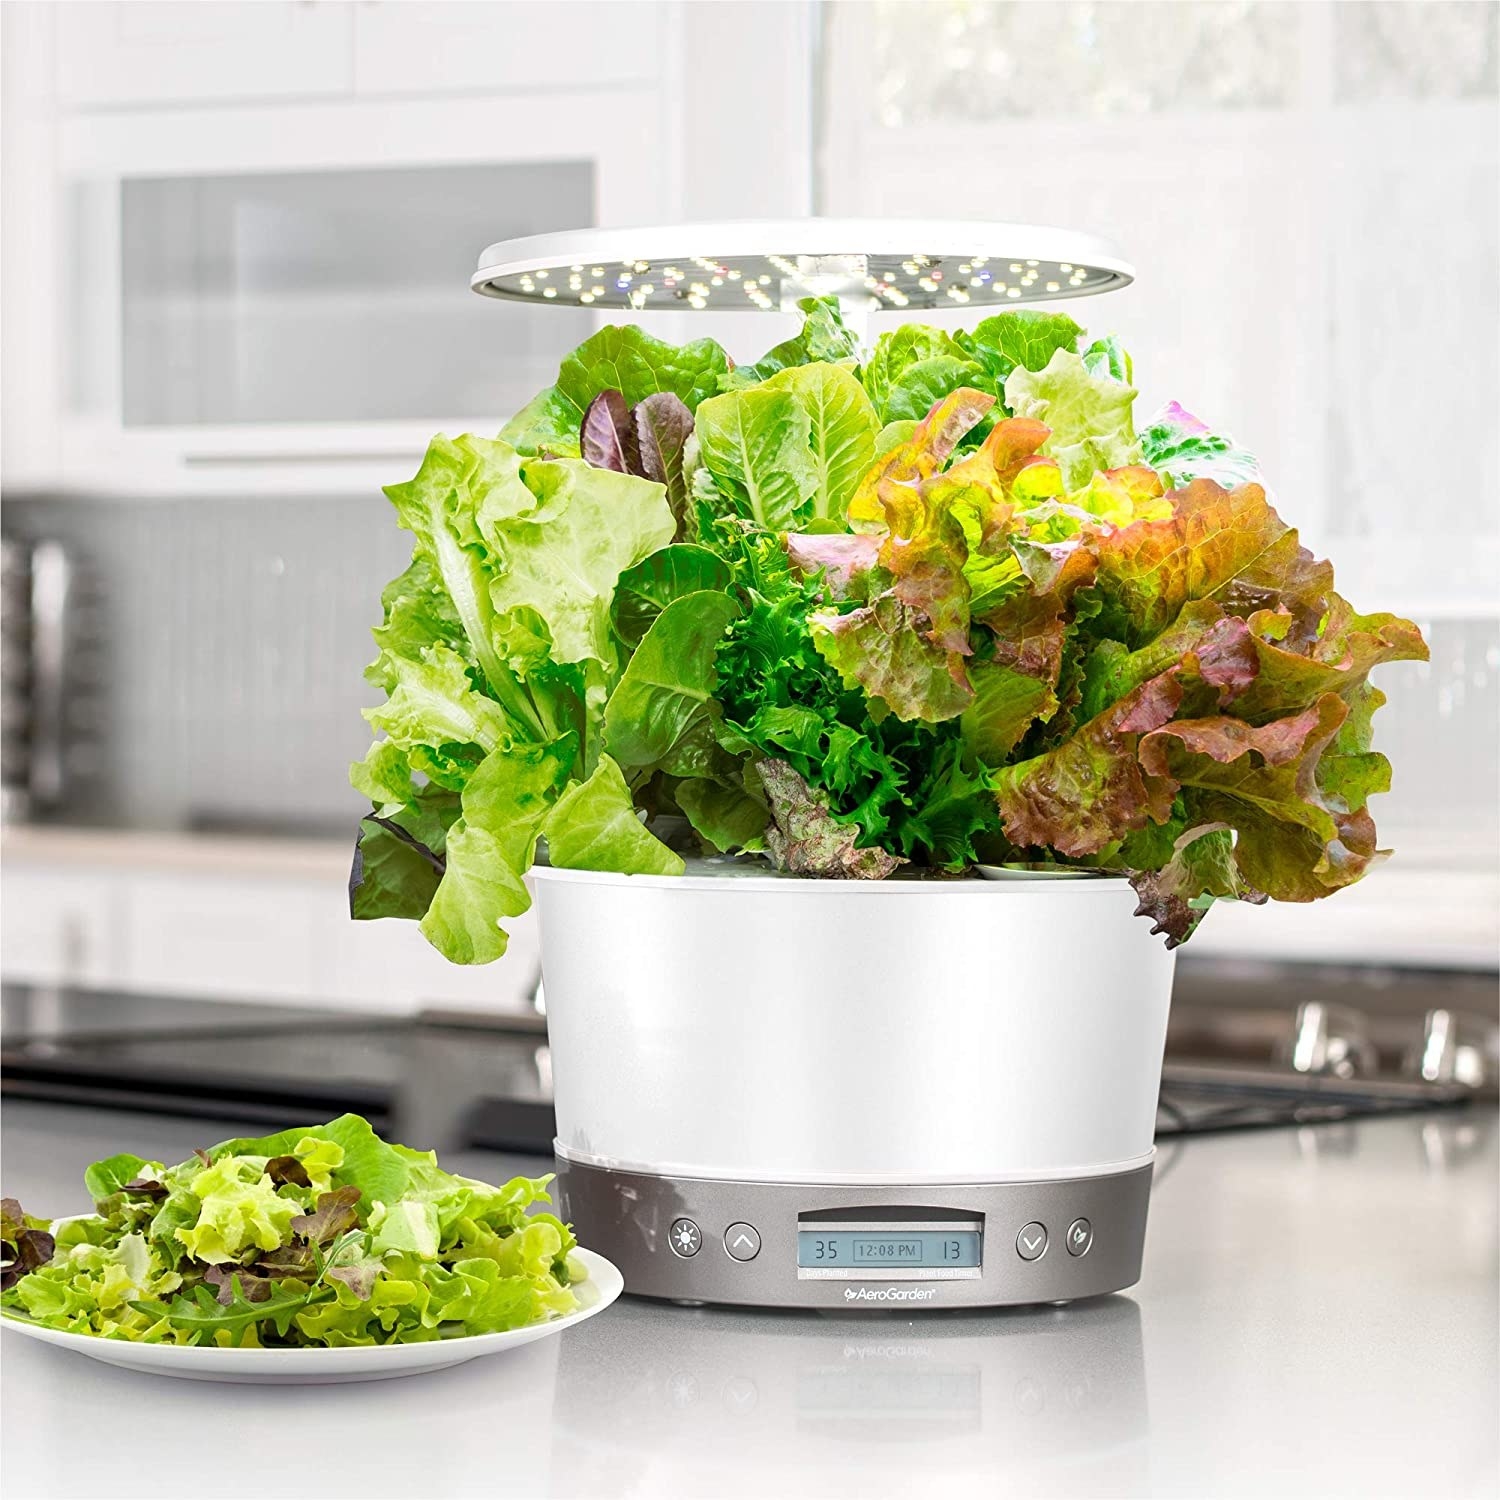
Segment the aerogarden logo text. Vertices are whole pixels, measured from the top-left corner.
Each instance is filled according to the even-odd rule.
[[[890,1302],[914,1302],[932,1300],[937,1294],[937,1287],[918,1287],[908,1288],[886,1287],[877,1288],[863,1287],[849,1287],[844,1290],[845,1301]]]

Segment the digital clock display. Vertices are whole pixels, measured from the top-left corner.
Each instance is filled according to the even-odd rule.
[[[919,1228],[882,1227],[878,1230],[855,1227],[801,1228],[798,1234],[798,1269],[832,1272],[877,1272],[882,1269],[971,1270],[981,1266],[981,1232],[969,1226],[949,1230],[924,1225]]]

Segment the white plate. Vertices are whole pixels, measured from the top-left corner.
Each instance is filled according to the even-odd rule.
[[[585,1249],[573,1251],[588,1267],[589,1279],[575,1289],[581,1307],[564,1317],[508,1331],[429,1342],[342,1348],[244,1349],[135,1343],[49,1329],[8,1314],[0,1318],[0,1324],[7,1332],[53,1344],[114,1366],[171,1377],[245,1383],[320,1384],[391,1378],[432,1371],[503,1352],[564,1332],[609,1307],[624,1289],[621,1273],[605,1257]]]

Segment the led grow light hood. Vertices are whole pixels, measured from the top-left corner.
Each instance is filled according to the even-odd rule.
[[[979,221],[812,218],[566,231],[499,242],[485,249],[470,283],[474,290],[496,298],[629,310],[790,311],[806,295],[837,295],[850,311],[914,312],[919,310],[1003,307],[1096,294],[1130,285],[1134,270],[1111,243],[1087,234],[1041,226]]]

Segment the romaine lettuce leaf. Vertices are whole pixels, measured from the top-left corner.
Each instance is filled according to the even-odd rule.
[[[874,440],[880,423],[863,388],[850,372],[835,364],[815,363],[792,367],[766,381],[765,389],[789,392],[807,415],[814,482],[808,510],[798,520],[842,522],[850,497],[874,458]]]
[[[697,412],[696,433],[702,462],[721,494],[728,498],[739,515],[775,532],[793,528],[818,489],[819,479],[813,463],[811,422],[806,408],[790,390],[759,387],[720,395],[704,402]]]
[[[796,335],[776,346],[753,365],[738,368],[722,383],[725,389],[756,385],[789,368],[806,364],[852,362],[860,355],[858,341],[850,330],[844,325],[837,296],[802,298],[798,304],[804,316],[803,326]]]

